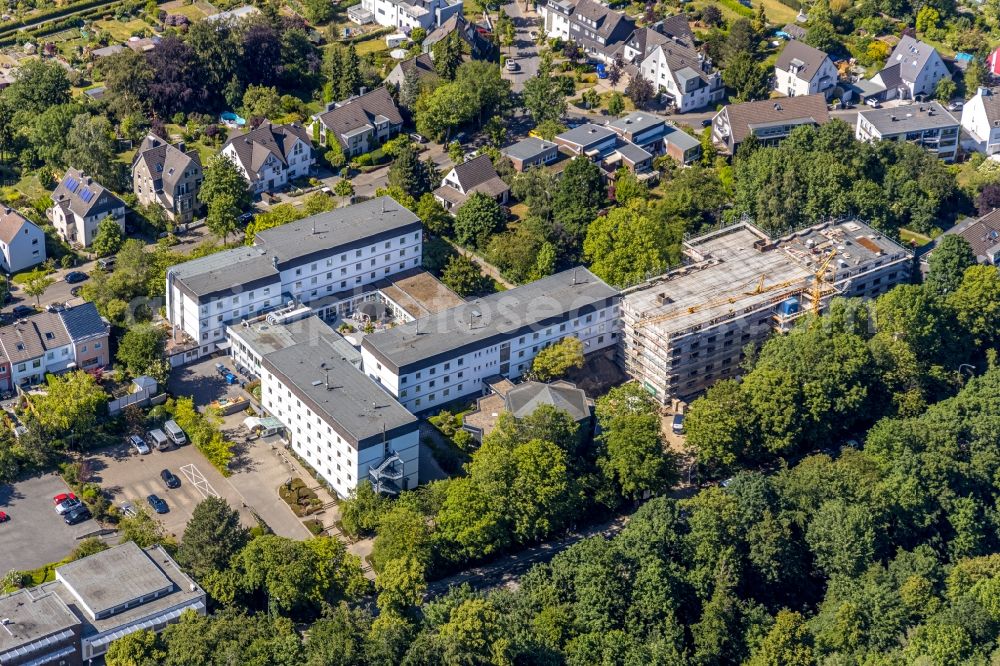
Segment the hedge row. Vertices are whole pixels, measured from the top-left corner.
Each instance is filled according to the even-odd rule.
[[[718,0],[719,4],[720,4],[741,15],[742,16],[749,17],[753,16],[753,9],[742,4],[737,0]]]

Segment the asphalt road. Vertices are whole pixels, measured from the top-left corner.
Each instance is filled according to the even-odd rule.
[[[536,75],[539,64],[538,49],[535,40],[531,38],[530,31],[541,31],[541,22],[536,12],[529,10],[525,11],[524,3],[515,2],[503,5],[504,12],[511,18],[515,28],[515,38],[513,46],[502,49],[503,53],[515,59],[518,65],[518,71],[511,72],[504,68],[501,75],[512,81],[512,91],[517,92],[522,91],[525,81]]]

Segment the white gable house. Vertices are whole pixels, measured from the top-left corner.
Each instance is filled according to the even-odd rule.
[[[838,72],[829,56],[824,52],[796,39],[788,42],[776,61],[774,90],[789,97],[823,93],[828,99],[838,81]]]

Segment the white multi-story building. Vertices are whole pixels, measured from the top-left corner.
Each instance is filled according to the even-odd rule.
[[[965,103],[961,115],[961,126],[969,134],[969,140],[963,142],[963,146],[969,149],[989,155],[1000,153],[1000,94],[986,87],[980,87],[974,96]]]
[[[791,40],[784,47],[775,64],[774,90],[789,97],[817,94],[822,92],[828,99],[838,81],[838,72],[832,61],[826,53],[798,40]]]
[[[71,244],[80,247],[89,247],[97,235],[99,223],[106,218],[114,220],[124,232],[126,208],[124,202],[92,178],[75,169],[70,168],[52,194],[53,206],[46,211],[47,216],[52,222],[61,237]]]
[[[946,76],[951,76],[948,68],[934,47],[907,35],[903,35],[881,70],[872,77],[871,81],[880,91],[875,97],[882,100],[903,99],[913,99],[920,94],[926,96],[934,93],[937,83]]]
[[[859,112],[856,121],[856,138],[860,141],[872,142],[881,141],[903,141],[916,144],[945,161],[950,162],[954,160],[959,146],[960,125],[958,120],[936,101],[928,103],[914,104],[892,108],[868,109]]]
[[[422,234],[420,218],[390,197],[380,197],[373,200],[313,216],[259,233],[253,246],[233,249],[180,264],[169,269],[166,278],[166,312],[175,334],[175,343],[186,335],[190,348],[180,362],[192,360],[226,346],[225,329],[227,325],[279,307],[291,300],[308,303],[356,290],[383,278],[420,265],[422,256]]]
[[[429,31],[441,25],[451,17],[462,14],[463,8],[462,0],[362,0],[361,7],[372,14],[375,21],[381,25],[397,28],[408,35],[415,27]]]
[[[538,8],[543,20],[543,29],[547,37],[576,42],[588,56],[609,62],[635,29],[635,22],[623,12],[612,10],[607,6],[593,0],[550,0]]]
[[[583,267],[562,272],[510,290],[498,293],[365,337],[361,349],[364,370],[412,412],[421,412],[433,409],[459,398],[482,393],[485,379],[499,375],[514,379],[529,371],[532,361],[542,348],[571,336],[580,338],[587,353],[616,346],[619,333],[619,293]]]
[[[419,476],[419,438],[417,420],[395,399],[363,373],[361,353],[306,307],[289,312],[275,313],[229,327],[227,334],[232,343],[231,353],[235,362],[248,368],[261,378],[261,403],[264,410],[283,425],[292,449],[304,460],[341,496],[347,496],[361,480],[368,479],[377,490],[390,493],[417,486]]]

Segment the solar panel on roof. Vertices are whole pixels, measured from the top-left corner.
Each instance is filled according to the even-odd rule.
[[[64,182],[65,186],[72,192],[75,193],[78,188],[80,183],[74,178],[70,176],[67,176]]]
[[[94,193],[88,188],[84,188],[80,195],[85,203],[90,203],[94,196]]]

